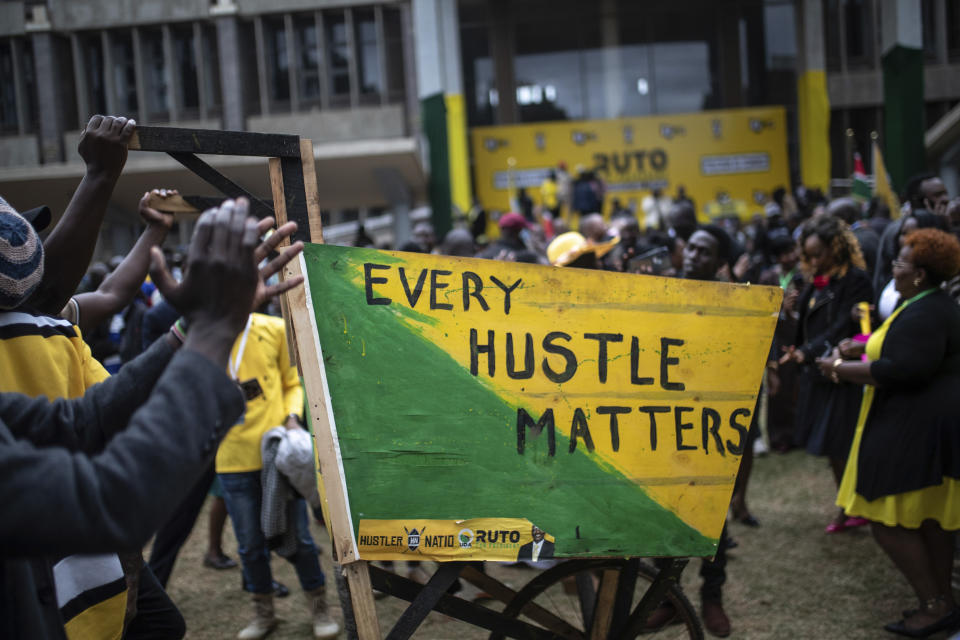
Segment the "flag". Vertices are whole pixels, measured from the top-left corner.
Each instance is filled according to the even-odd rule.
[[[851,195],[856,201],[865,202],[869,200],[871,195],[871,191],[865,171],[862,158],[859,153],[855,153],[854,158],[854,169],[853,180],[851,190]]]
[[[874,139],[872,147],[872,167],[874,174],[874,183],[872,195],[885,201],[889,209],[891,217],[895,219],[899,217],[900,209],[900,204],[898,199],[892,188],[885,166],[879,144]]]

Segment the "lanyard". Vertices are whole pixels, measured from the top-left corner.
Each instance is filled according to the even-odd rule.
[[[238,370],[243,357],[249,333],[252,316],[248,316],[246,324],[238,346],[236,358],[228,362],[230,376],[235,380],[238,380]]]

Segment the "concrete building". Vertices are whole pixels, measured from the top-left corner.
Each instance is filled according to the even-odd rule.
[[[960,3],[950,0],[681,0],[638,2],[631,0],[379,0],[0,0],[0,193],[22,209],[44,203],[61,212],[83,172],[76,145],[80,129],[92,113],[130,114],[140,123],[298,134],[313,139],[324,218],[331,241],[350,242],[360,220],[377,239],[392,242],[409,236],[411,210],[430,203],[440,232],[450,225],[450,211],[469,209],[472,198],[468,129],[476,126],[638,116],[764,105],[785,105],[792,181],[824,185],[850,176],[854,150],[868,157],[872,131],[878,132],[898,188],[905,173],[923,164],[944,170],[952,195],[960,193],[955,161],[960,155]],[[214,193],[171,158],[133,152],[115,195],[97,255],[108,256],[128,249],[137,231],[136,202],[146,189],[168,185],[199,196]],[[256,194],[270,194],[264,162],[252,158],[215,158],[209,162]],[[186,241],[186,224],[172,241]]]

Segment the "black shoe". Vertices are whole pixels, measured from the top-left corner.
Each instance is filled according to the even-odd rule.
[[[212,556],[208,554],[205,555],[203,559],[203,566],[218,570],[224,570],[234,568],[238,566],[237,562],[222,552],[218,555]]]
[[[273,586],[273,592],[276,597],[280,598],[284,598],[290,595],[289,589],[282,583],[278,581],[274,580],[272,584]]]
[[[940,631],[947,630],[951,630],[960,626],[960,607],[955,609],[937,621],[926,626],[916,629],[911,629],[906,627],[904,619],[884,625],[884,629],[889,632],[908,637],[915,638],[925,638]]]

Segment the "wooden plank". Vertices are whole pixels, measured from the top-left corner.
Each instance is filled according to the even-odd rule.
[[[590,629],[590,640],[607,640],[611,626],[619,577],[619,571],[613,570],[605,570],[602,575],[600,588],[593,619],[593,623]]]
[[[442,563],[399,618],[393,628],[387,636],[386,640],[409,640],[425,619],[445,594],[447,590],[456,580],[464,566],[462,562],[451,562],[449,563]]]
[[[686,559],[671,559],[660,571],[631,614],[626,623],[626,627],[622,633],[622,637],[634,638],[644,632],[643,628],[649,616],[664,598],[668,589],[678,583],[681,573],[689,561]]]
[[[273,134],[249,132],[146,126],[138,126],[128,142],[128,149],[134,150],[245,156],[295,158],[299,158],[300,152],[299,137],[294,135]]]
[[[318,189],[312,141],[308,139],[300,139],[300,156],[303,169],[304,185],[308,218],[310,243],[323,244],[323,228]]]
[[[250,213],[258,218],[273,216],[274,212],[271,207],[225,176],[201,159],[192,153],[168,152],[169,155],[179,162],[185,167],[229,198],[246,197],[250,203]]]
[[[576,630],[568,626],[569,633],[559,633],[534,626],[515,618],[506,618],[499,612],[448,594],[443,594],[433,610],[471,625],[497,632],[511,638],[522,638],[528,640],[555,640],[567,638],[571,639],[582,637]],[[412,602],[424,587],[416,582],[379,568],[370,564],[369,569],[372,584],[377,590],[395,597]]]
[[[379,640],[381,637],[367,562],[360,561],[343,566],[351,595],[351,602],[359,640]]]
[[[461,578],[492,596],[497,600],[506,604],[510,602],[518,592],[492,577],[478,570],[473,566],[468,565],[461,573]],[[578,632],[565,621],[535,602],[529,602],[523,608],[522,615],[536,622],[546,628],[563,637],[575,637]]]
[[[280,162],[284,193],[284,198],[288,220],[296,222],[298,226],[298,230],[290,240],[295,241],[300,240],[306,242],[310,241],[310,227],[304,180],[303,166],[299,154],[298,146],[298,156],[294,158],[281,158]]]
[[[336,558],[342,563],[348,586],[359,640],[377,640],[381,638],[367,564],[359,560],[353,542],[350,516],[346,500],[345,485],[329,423],[329,415],[319,354],[310,318],[306,287],[298,287],[284,294],[288,324],[292,325],[299,363],[310,408],[310,415],[321,474],[326,507],[324,514]],[[283,163],[279,158],[271,158],[268,164],[277,223],[282,224],[288,220],[287,205],[290,199],[287,189],[292,181],[285,175]],[[283,269],[283,278],[301,275],[303,271],[301,260],[294,260]],[[301,203],[306,199],[301,190]],[[303,179],[301,167],[301,184]]]

